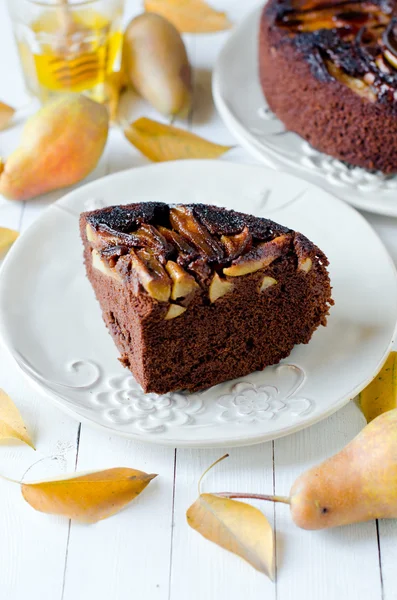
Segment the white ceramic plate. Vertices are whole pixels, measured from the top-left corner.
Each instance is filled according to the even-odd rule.
[[[394,267],[381,242],[365,220],[352,208],[303,180],[267,169],[218,161],[187,161],[138,168],[106,177],[72,192],[46,210],[15,244],[5,260],[0,277],[0,335],[22,370],[46,395],[74,416],[135,439],[179,446],[245,445],[267,440],[299,430],[327,416],[342,406],[367,384],[385,360],[391,345],[397,316],[397,282]],[[335,302],[327,328],[320,327],[308,345],[298,346],[282,364],[195,394],[144,395],[130,373],[117,362],[118,353],[102,321],[100,310],[84,272],[77,217],[81,211],[114,204],[155,200],[170,202],[207,202],[271,218],[308,236],[328,254]]]
[[[251,14],[232,33],[218,57],[213,76],[213,93],[216,105],[225,123],[241,144],[260,160],[269,166],[277,169],[284,168],[290,172],[322,187],[340,198],[361,209],[391,216],[397,216],[397,176],[387,177],[380,174],[373,174],[360,168],[349,168],[341,162],[315,150],[298,135],[286,131],[283,125],[268,108],[260,85],[258,73],[258,33],[261,8]]]

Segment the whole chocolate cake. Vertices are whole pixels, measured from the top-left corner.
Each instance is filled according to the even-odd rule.
[[[285,125],[287,129],[298,133],[315,148],[347,163],[389,174],[397,172],[397,35],[396,4],[394,0],[352,1],[290,0],[269,0],[263,11],[260,24],[259,63],[261,85],[270,108]]]
[[[107,208],[81,214],[80,223],[87,273],[103,312],[103,318],[120,352],[122,364],[130,369],[145,391],[163,393],[175,390],[197,390],[259,370],[288,356],[295,344],[307,343],[318,325],[325,325],[329,307],[332,303],[326,256],[304,236],[269,220],[203,204],[169,206],[162,203],[141,203]]]

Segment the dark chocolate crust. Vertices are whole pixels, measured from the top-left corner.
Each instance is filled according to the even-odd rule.
[[[269,220],[205,205],[179,205],[173,208],[166,205],[142,203],[83,213],[79,220],[87,274],[103,312],[103,318],[120,352],[122,364],[131,370],[145,392],[164,393],[175,390],[198,390],[259,370],[288,356],[295,344],[308,342],[317,327],[325,324],[332,298],[325,254],[304,236]],[[197,287],[186,297],[162,300],[153,298],[143,284],[136,260],[143,248],[144,255],[148,251],[147,238],[139,235],[143,225],[152,227],[165,238],[166,244],[159,244],[155,233],[151,230],[151,259],[156,258],[156,270],[162,269],[167,279],[167,267],[170,263],[179,265]],[[192,251],[191,256],[166,231],[175,232],[180,223],[175,220],[175,211],[189,216],[189,222],[199,228],[207,245],[185,233],[180,234]],[[268,258],[261,269],[239,276],[224,275],[224,270],[264,257]],[[211,282],[216,277],[231,284],[231,291],[213,301],[209,298]],[[175,318],[166,319],[172,304],[183,307],[184,312]],[[274,279],[274,284],[260,291],[265,277]],[[101,270],[93,262],[93,252],[101,258]],[[239,241],[231,247],[230,240]]]
[[[361,41],[366,34],[365,23],[361,23],[357,14],[351,13],[359,22],[353,27],[339,26],[332,29],[322,28],[312,31],[297,31],[292,17],[299,3],[291,4],[291,0],[270,0],[264,9],[261,17],[259,40],[259,70],[261,85],[270,108],[285,125],[288,130],[296,132],[318,150],[353,165],[390,174],[397,172],[397,71],[379,55],[375,61],[371,54],[387,50],[385,31],[393,25],[394,2],[359,2],[353,4],[367,8],[379,6],[383,20],[389,20],[389,25],[376,25],[376,30],[384,30],[383,35],[370,50]],[[346,11],[352,2],[329,3],[336,15],[341,5]],[[323,9],[325,4],[312,2],[311,7]],[[286,19],[290,24],[285,27]]]

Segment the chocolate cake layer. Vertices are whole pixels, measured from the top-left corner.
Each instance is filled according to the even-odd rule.
[[[317,149],[350,164],[389,174],[397,172],[397,27],[395,13],[396,5],[394,1],[375,0],[371,2],[338,2],[269,0],[262,13],[259,38],[259,68],[261,85],[270,108],[285,125],[287,129],[296,132]]]
[[[269,220],[207,205],[178,205],[171,207],[161,203],[142,203],[103,209],[81,214],[80,223],[87,274],[103,312],[103,318],[120,352],[122,364],[130,369],[146,392],[164,393],[175,390],[198,390],[259,370],[288,356],[295,344],[307,343],[318,325],[324,325],[332,299],[325,255],[304,236]]]

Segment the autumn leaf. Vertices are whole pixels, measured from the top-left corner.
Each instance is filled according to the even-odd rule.
[[[21,441],[32,447],[34,449],[33,445],[19,411],[8,395],[4,391],[0,389],[0,440],[12,439],[16,439]]]
[[[0,256],[12,245],[19,235],[18,232],[11,229],[0,227]]]
[[[15,114],[15,109],[14,109],[10,106],[2,102],[0,102],[0,130],[6,128],[14,114]]]
[[[212,468],[230,455],[225,454],[206,469],[199,479],[198,486],[199,496],[195,503],[189,508],[186,514],[188,524],[207,539],[244,559],[256,569],[274,579],[274,537],[271,527],[266,518],[259,510],[245,503],[228,498],[223,494],[201,494],[201,483],[203,479]]]
[[[397,408],[397,352],[391,352],[381,370],[368,386],[359,394],[359,405],[367,421],[370,422],[378,416],[387,411]]]
[[[124,133],[127,138],[140,152],[153,161],[158,162],[182,159],[213,159],[217,158],[232,148],[231,146],[226,146],[213,143],[182,129],[155,121],[148,118],[142,117],[125,128]]]
[[[217,544],[223,548],[241,557],[259,571],[267,575],[273,580],[274,576],[274,541],[272,529],[265,516],[256,508],[248,504],[210,494],[201,494],[194,504],[187,510],[187,520],[189,525],[207,539]]]
[[[116,123],[117,119],[119,102],[121,94],[125,88],[125,83],[123,75],[121,72],[113,72],[107,76],[104,86],[105,88],[106,104],[108,109],[111,122]]]
[[[85,475],[74,475],[73,477],[35,483],[21,483],[23,497],[35,510],[46,513],[60,515],[86,523],[93,523],[111,516],[119,511],[143,491],[146,487],[157,475],[151,474],[128,468],[114,468]]]
[[[158,13],[172,23],[181,33],[202,33],[222,31],[230,28],[232,24],[227,17],[226,13],[217,11],[202,0],[145,0],[144,6],[146,11]]]

